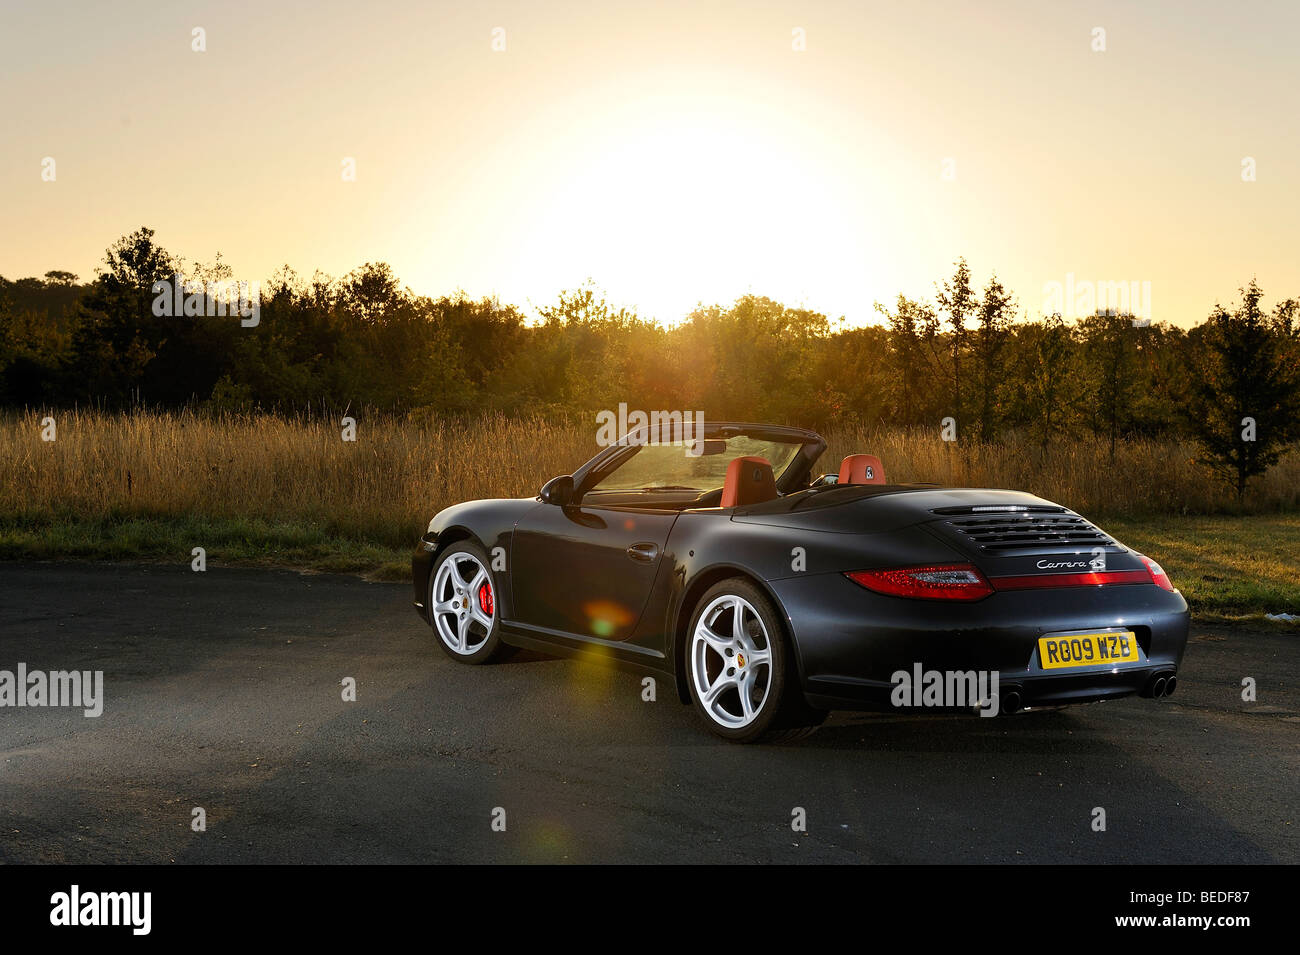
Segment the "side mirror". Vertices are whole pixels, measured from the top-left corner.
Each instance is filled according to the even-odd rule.
[[[832,486],[838,483],[838,473],[826,473],[819,477],[808,486],[811,488],[815,488],[827,486]]]
[[[542,488],[539,495],[542,502],[559,506],[567,506],[573,502],[574,484],[572,475],[562,475],[554,478],[547,482]]]

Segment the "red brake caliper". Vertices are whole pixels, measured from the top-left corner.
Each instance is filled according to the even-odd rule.
[[[481,610],[488,616],[492,615],[494,605],[492,591],[489,584],[485,582],[480,587],[478,591],[478,598]]]

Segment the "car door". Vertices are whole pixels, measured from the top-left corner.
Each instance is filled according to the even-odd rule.
[[[677,512],[630,507],[563,506],[541,503],[524,515],[515,528],[511,552],[511,577],[515,622],[577,636],[622,642],[632,636],[647,602]]]

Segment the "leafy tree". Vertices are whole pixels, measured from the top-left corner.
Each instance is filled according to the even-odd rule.
[[[942,319],[948,326],[948,345],[951,357],[952,403],[952,415],[961,422],[963,409],[961,361],[967,346],[969,332],[966,326],[967,319],[978,310],[978,297],[971,283],[971,272],[964,258],[960,258],[955,264],[954,276],[937,289],[937,301],[942,313]],[[939,327],[932,324],[928,336],[933,342]]]
[[[895,311],[891,312],[880,303],[876,303],[875,308],[887,320],[890,378],[891,413],[895,422],[904,425],[915,425],[921,423],[931,409],[932,402],[927,399],[923,383],[928,376],[929,366],[924,345],[928,331],[935,327],[937,320],[932,306],[911,300],[900,294],[897,299]]]
[[[982,441],[992,440],[998,423],[999,397],[1005,386],[1003,354],[1010,336],[1015,305],[1013,298],[993,274],[987,284],[977,310],[978,325],[973,336],[973,355],[980,392],[979,417],[979,436]]]
[[[155,282],[172,281],[178,268],[171,255],[154,241],[154,230],[145,227],[123,237],[106,250],[106,269],[100,274],[83,303],[81,318],[73,335],[71,363],[73,378],[72,393],[83,400],[100,400],[119,405],[129,401],[133,393],[138,394],[147,366],[174,325],[174,320],[152,315]]]
[[[790,308],[763,296],[745,295],[728,308],[716,305],[694,310],[685,326],[676,331],[679,360],[686,377],[686,393],[696,395],[695,406],[712,418],[746,420],[757,417],[778,420],[794,416],[805,421],[817,404],[815,393],[825,384],[814,378],[815,344],[830,334],[827,316],[807,309]]]
[[[1135,389],[1131,398],[1132,430],[1149,435],[1181,433],[1187,405],[1190,398],[1191,377],[1188,373],[1189,363],[1186,332],[1165,322],[1134,328],[1134,361]]]
[[[1091,383],[1091,400],[1089,404],[1094,432],[1108,436],[1110,461],[1114,461],[1117,438],[1132,422],[1132,397],[1135,389],[1134,362],[1135,329],[1132,315],[1107,311],[1100,311],[1080,322],[1086,366],[1085,374]]]
[[[1234,487],[1240,500],[1250,479],[1264,473],[1277,462],[1289,444],[1300,437],[1300,367],[1294,346],[1294,307],[1289,301],[1268,316],[1261,307],[1262,291],[1253,279],[1242,292],[1242,305],[1230,313],[1217,305],[1206,324],[1197,329],[1196,369],[1189,426],[1204,450],[1200,460]]]
[[[904,423],[894,409],[897,398],[890,367],[891,357],[888,329],[876,326],[842,329],[830,336],[811,341],[812,358],[808,374],[800,385],[801,393],[808,396],[802,404],[791,404],[787,412],[790,422],[816,428],[834,424],[849,425],[867,425]]]
[[[1077,358],[1075,353],[1074,330],[1056,313],[1039,321],[1020,326],[1011,344],[1013,355],[1010,365],[1017,370],[1014,389],[1017,418],[1028,426],[1044,451],[1058,435],[1066,432],[1075,413],[1076,373]]]
[[[611,305],[601,290],[590,281],[578,289],[560,291],[557,302],[538,308],[543,324],[530,332],[528,349],[532,379],[529,389],[541,403],[557,410],[591,410],[608,408],[623,400],[637,401],[637,397],[629,393],[629,359],[645,361],[646,355],[630,356],[620,346],[628,337],[649,331],[654,323],[640,318],[634,310]]]
[[[398,312],[410,302],[410,293],[404,290],[389,264],[381,262],[366,264],[345,276],[338,294],[339,305],[346,311],[350,312],[365,324],[379,323]]]

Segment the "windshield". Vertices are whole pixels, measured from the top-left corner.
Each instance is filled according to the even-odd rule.
[[[596,491],[673,489],[707,491],[723,487],[728,466],[738,456],[761,456],[771,464],[774,474],[779,476],[797,455],[803,444],[798,439],[778,440],[737,435],[724,438],[711,438],[704,442],[703,454],[687,453],[701,448],[698,442],[653,443],[642,446],[613,472],[592,488]]]

